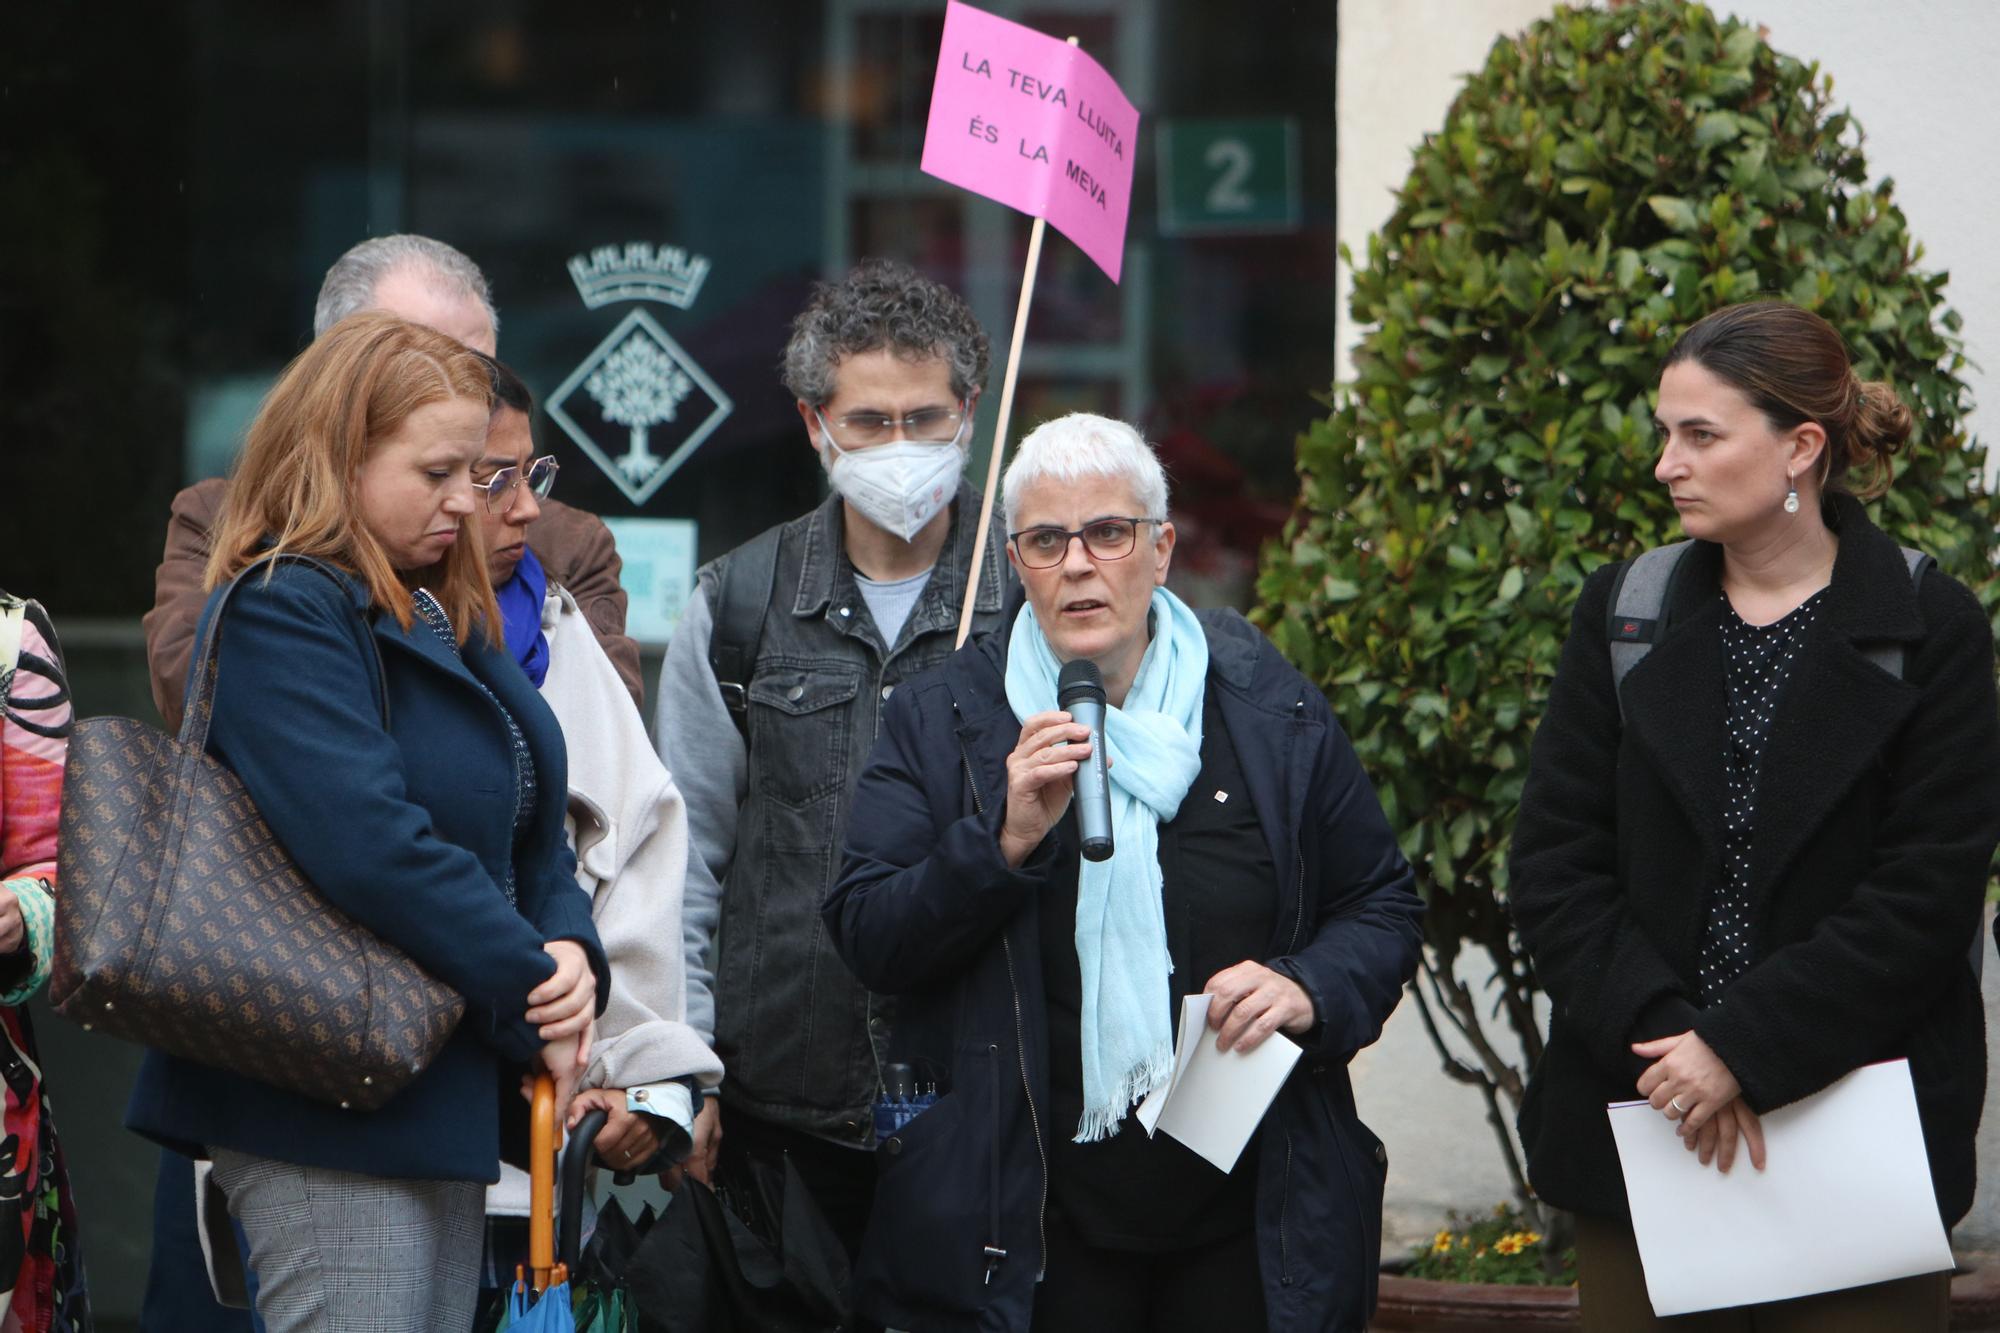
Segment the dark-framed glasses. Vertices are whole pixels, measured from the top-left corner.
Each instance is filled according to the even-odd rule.
[[[1094,519],[1075,531],[1053,526],[1036,526],[1009,534],[1022,566],[1033,569],[1051,568],[1064,562],[1072,541],[1081,540],[1092,559],[1103,561],[1123,559],[1135,548],[1137,531],[1141,525],[1164,521],[1135,517],[1106,516]]]
[[[527,489],[539,499],[547,497],[551,492],[559,471],[559,464],[552,454],[532,459],[526,466],[511,466],[500,469],[488,482],[475,484],[475,488],[484,492],[489,513],[501,516],[511,511],[518,499],[520,487],[525,480]]]
[[[819,409],[815,409],[823,428],[837,446],[844,449],[870,447],[896,440],[899,430],[904,440],[912,443],[943,444],[956,442],[966,413],[961,404],[948,407],[933,406],[920,408],[900,417],[869,411],[852,412],[830,420]]]

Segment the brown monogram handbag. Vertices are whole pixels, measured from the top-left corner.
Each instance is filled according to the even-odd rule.
[[[134,719],[98,718],[78,721],[70,741],[60,830],[59,884],[50,997],[60,1015],[95,1029],[344,1108],[376,1110],[403,1088],[442,1048],[463,1016],[463,998],[319,896],[280,845],[235,774],[205,752],[218,667],[220,625],[237,586],[268,567],[261,561],[237,576],[222,594],[205,635],[178,740]],[[387,691],[378,652],[373,660],[387,722]],[[332,568],[301,556],[276,556],[314,566],[333,578]]]

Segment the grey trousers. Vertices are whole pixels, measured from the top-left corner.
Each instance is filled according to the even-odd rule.
[[[249,1261],[258,1278],[257,1310],[269,1333],[420,1333],[469,1327],[474,1316],[483,1232],[484,1187],[476,1182],[395,1180],[290,1164],[219,1148],[212,1150],[214,1174],[250,1244]]]

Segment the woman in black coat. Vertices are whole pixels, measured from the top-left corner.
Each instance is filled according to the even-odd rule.
[[[1655,414],[1664,445],[1655,476],[1669,488],[1690,541],[1667,594],[1664,632],[1617,686],[1613,677],[1611,599],[1623,565],[1600,569],[1585,582],[1536,744],[1513,843],[1512,892],[1517,922],[1555,1009],[1546,1055],[1532,1078],[1520,1122],[1532,1183],[1548,1201],[1575,1212],[1585,1325],[1618,1330],[1653,1327],[1605,1103],[1644,1097],[1717,1169],[1764,1161],[1760,1115],[1821,1090],[1862,1064],[1908,1056],[1941,1216],[1950,1226],[1970,1207],[1985,1065],[1982,1004],[1970,957],[2000,827],[2000,737],[1989,622],[1967,588],[1933,568],[1914,581],[1903,554],[1844,487],[1857,470],[1879,491],[1912,420],[1889,386],[1856,379],[1838,334],[1817,315],[1762,301],[1720,310],[1689,329],[1667,359]],[[1803,1317],[1815,1328],[1943,1328],[1948,1273],[1703,1316],[1702,1328],[1773,1328]]]
[[[300,870],[329,901],[460,992],[465,1018],[431,1064],[377,1111],[349,1110],[156,1051],[148,1053],[127,1112],[130,1127],[174,1149],[208,1159],[248,1239],[262,1323],[271,1333],[459,1329],[471,1326],[484,1228],[484,1185],[498,1178],[502,1109],[521,1105],[512,1086],[531,1065],[572,1084],[586,1059],[594,1015],[608,991],[604,958],[564,835],[567,760],[559,724],[505,648],[478,533],[464,522],[477,504],[492,392],[489,364],[444,334],[377,313],[351,316],[317,339],[280,378],[251,427],[216,536],[203,629],[217,616],[222,586],[276,549],[320,560],[253,570],[222,610],[209,750],[235,773]]]

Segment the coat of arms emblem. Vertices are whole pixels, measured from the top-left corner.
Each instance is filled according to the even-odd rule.
[[[547,413],[636,506],[643,505],[733,411],[732,401],[646,309],[630,310],[548,399]],[[680,249],[637,242],[622,246],[603,246],[569,259],[568,270],[585,305],[592,309],[619,302],[655,302],[685,310],[692,306],[709,271],[709,261]]]

